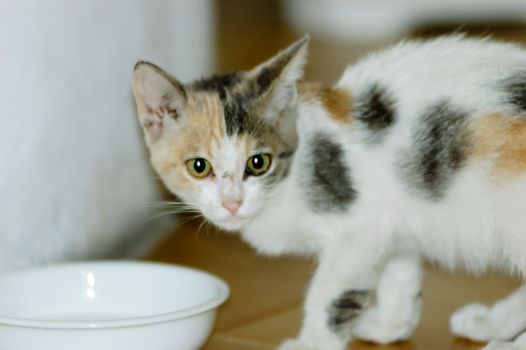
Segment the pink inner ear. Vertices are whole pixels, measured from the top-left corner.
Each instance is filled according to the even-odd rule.
[[[144,127],[147,131],[150,136],[154,138],[160,136],[162,128],[162,118],[156,114],[150,113],[149,114],[145,114],[141,116],[141,122]]]

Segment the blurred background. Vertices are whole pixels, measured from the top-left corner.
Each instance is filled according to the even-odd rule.
[[[269,57],[307,32],[311,34],[310,58],[305,78],[331,84],[336,81],[346,66],[371,51],[407,37],[425,37],[458,31],[476,35],[490,35],[506,40],[525,41],[526,2],[522,0],[244,0],[92,0],[88,1],[50,0],[0,0],[0,103],[2,107],[0,122],[0,271],[63,260],[143,254],[173,223],[165,217],[153,220],[157,212],[149,205],[165,196],[150,169],[135,118],[130,89],[130,72],[137,59],[152,60],[185,82],[214,72],[249,68]]]
[[[305,79],[334,84],[345,68],[366,54],[403,38],[428,37],[455,32],[491,36],[514,42],[526,42],[526,0],[516,0],[101,0],[0,0],[0,228],[0,272],[60,261],[99,258],[139,257],[200,267],[223,277],[232,287],[232,298],[220,315],[217,331],[206,349],[270,349],[285,336],[293,336],[299,324],[303,292],[312,269],[311,262],[289,258],[273,260],[258,257],[234,236],[216,235],[216,230],[188,217],[161,216],[154,203],[169,198],[150,168],[135,114],[130,87],[131,70],[138,59],[152,60],[184,82],[215,72],[249,68],[271,56],[307,32],[311,35],[310,56]],[[433,271],[426,282],[425,299],[433,313],[424,314],[424,332],[417,332],[414,342],[388,349],[476,349],[471,345],[453,340],[447,330],[447,314],[476,295],[481,301],[490,301],[512,289],[516,283],[503,278],[492,278],[477,282],[465,276]],[[264,292],[265,302],[251,303],[252,296]],[[449,293],[453,284],[457,293]]]
[[[306,79],[333,84],[347,66],[369,52],[406,37],[425,37],[458,31],[476,35],[491,35],[505,40],[526,41],[526,3],[522,0],[366,0],[161,0],[19,1],[0,0],[0,102],[3,108],[0,120],[0,154],[2,161],[0,176],[0,271],[63,260],[142,254],[173,224],[168,218],[154,219],[157,211],[149,205],[165,196],[148,165],[140,131],[136,123],[130,89],[130,72],[137,59],[152,60],[185,82],[218,71],[249,68],[269,57],[307,32],[311,34],[310,61],[306,69]]]

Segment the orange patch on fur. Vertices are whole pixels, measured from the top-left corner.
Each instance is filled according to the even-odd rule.
[[[318,100],[327,111],[331,117],[333,119],[339,122],[349,122],[352,120],[351,116],[352,104],[350,91],[342,88],[334,88],[326,87],[316,84],[303,84],[299,86],[299,93],[306,101],[313,100]]]
[[[497,182],[510,181],[522,175],[526,175],[526,117],[519,117],[509,116],[501,113],[497,113],[475,119],[471,127],[472,137],[472,148],[471,153],[474,158],[482,158],[491,162],[492,168],[491,176],[493,181]]]
[[[186,169],[186,161],[191,157],[199,157],[211,158],[225,134],[224,118],[222,105],[217,96],[204,93],[197,93],[188,96],[184,115],[176,120],[177,130],[164,129],[161,138],[151,146],[151,158],[153,166],[163,179],[172,179],[171,184],[166,184],[169,188],[174,184],[180,187],[192,188],[192,184],[189,179]]]

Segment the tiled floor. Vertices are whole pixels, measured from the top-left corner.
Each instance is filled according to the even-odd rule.
[[[179,227],[159,245],[150,255],[151,260],[175,263],[200,268],[215,274],[224,279],[231,287],[231,296],[228,302],[220,309],[214,333],[204,350],[271,350],[283,339],[294,336],[300,327],[302,299],[313,268],[313,262],[296,258],[270,258],[259,256],[239,239],[237,235],[218,232],[212,228],[203,228],[198,232],[198,224],[187,224]],[[428,267],[424,288],[424,298],[423,319],[415,334],[410,341],[388,346],[379,346],[358,342],[352,343],[351,350],[475,350],[481,346],[456,339],[448,331],[448,317],[453,310],[465,303],[474,301],[491,302],[513,290],[519,284],[513,280],[497,276],[474,279],[461,273],[451,274]]]

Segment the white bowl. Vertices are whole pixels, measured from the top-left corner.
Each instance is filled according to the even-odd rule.
[[[0,349],[11,350],[32,350],[39,349],[72,350],[195,350],[202,346],[210,334],[215,316],[216,308],[225,301],[229,293],[228,286],[221,280],[209,274],[192,269],[163,264],[130,262],[95,262],[70,264],[34,269],[12,274],[0,278]]]

